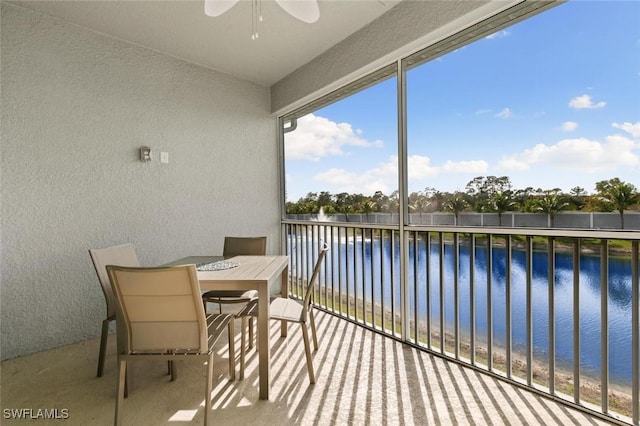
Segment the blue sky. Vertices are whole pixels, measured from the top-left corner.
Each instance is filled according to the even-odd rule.
[[[509,176],[515,189],[529,187],[546,189],[559,188],[566,192],[577,185],[592,193],[597,181],[617,177],[640,188],[640,1],[596,1],[572,0],[409,71],[407,77],[409,191],[421,191],[428,187],[444,191],[464,190],[466,183],[477,176]],[[328,191],[334,194],[342,192],[372,194],[379,189],[386,195],[397,189],[397,137],[396,82],[393,78],[299,119],[298,130],[285,135],[287,201],[294,201],[310,192]]]

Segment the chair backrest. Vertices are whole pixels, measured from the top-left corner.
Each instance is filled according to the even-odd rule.
[[[330,247],[325,243],[324,243],[320,251],[311,277],[306,287],[303,305],[303,308],[301,316],[301,320],[306,319],[307,313],[311,303],[311,297],[313,292],[313,288],[314,284],[318,277],[322,263],[326,254]]]
[[[225,237],[224,243],[223,254],[225,257],[241,255],[259,255],[264,256],[266,253],[266,245],[267,239],[266,235],[261,237]]]
[[[195,265],[185,265],[169,267],[142,268],[108,265],[107,270],[117,299],[121,308],[121,314],[125,329],[126,353],[139,352],[163,352],[169,350],[208,353],[208,335],[204,309],[201,298],[201,292]]]
[[[89,252],[91,258],[104,294],[107,306],[107,317],[113,317],[116,313],[116,301],[106,269],[106,265],[135,266],[139,266],[139,263],[134,246],[131,244],[125,244],[99,249],[90,249]]]

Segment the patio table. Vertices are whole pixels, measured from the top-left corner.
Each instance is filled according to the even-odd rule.
[[[227,258],[219,256],[189,256],[170,262],[167,266],[186,264],[194,264],[199,265],[222,260],[237,263],[237,266],[220,270],[198,270],[197,274],[202,291],[215,290],[258,290],[258,331],[259,377],[259,399],[264,400],[269,400],[270,351],[269,332],[269,309],[271,288],[281,277],[281,297],[288,297],[288,256],[238,256]],[[287,333],[286,323],[282,323],[281,330],[281,336],[285,337]]]

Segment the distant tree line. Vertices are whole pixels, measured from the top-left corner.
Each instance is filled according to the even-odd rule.
[[[467,211],[482,213],[497,213],[501,223],[501,215],[506,212],[547,213],[550,217],[552,227],[554,215],[561,211],[606,212],[618,212],[620,216],[621,228],[624,228],[624,210],[640,210],[640,194],[633,184],[622,181],[618,178],[600,181],[595,184],[595,194],[589,194],[579,186],[572,188],[568,194],[558,188],[548,189],[535,188],[514,189],[508,176],[478,176],[467,183],[464,191],[444,192],[428,187],[423,191],[411,192],[408,197],[409,213],[449,212],[454,214],[457,225],[459,213]],[[317,214],[321,207],[326,214],[340,213],[345,214],[355,213],[368,214],[379,212],[386,213],[397,213],[399,208],[399,193],[395,191],[388,195],[378,191],[371,196],[345,193],[334,194],[324,191],[319,193],[311,192],[296,202],[286,202],[286,211],[290,214]]]

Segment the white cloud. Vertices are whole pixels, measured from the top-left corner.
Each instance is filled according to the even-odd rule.
[[[596,109],[603,108],[606,104],[606,102],[602,101],[594,104],[590,96],[585,94],[585,95],[578,96],[572,99],[569,103],[569,107],[576,109]]]
[[[344,169],[334,168],[313,176],[315,181],[330,185],[334,188],[331,192],[342,192],[372,194],[376,191],[381,191],[385,194],[397,189],[398,161],[398,156],[390,156],[387,161],[361,173],[351,172]],[[479,174],[486,173],[488,169],[488,163],[483,160],[454,162],[449,160],[443,166],[433,166],[429,157],[418,155],[408,156],[408,179],[410,183],[438,176],[454,174]]]
[[[509,109],[511,108],[504,108],[503,110],[495,115],[495,117],[504,119],[508,119],[512,117],[513,117],[513,112]]]
[[[492,39],[503,38],[509,36],[510,34],[509,32],[505,30],[501,30],[501,31],[496,32],[485,37],[487,39]]]
[[[583,172],[592,173],[603,170],[615,170],[620,167],[634,167],[640,165],[640,156],[637,151],[640,147],[631,140],[621,135],[613,135],[607,137],[604,143],[585,138],[567,139],[562,140],[553,145],[539,144],[518,154],[504,157],[499,163],[500,167],[507,170],[529,170],[537,167],[548,166],[558,169],[567,170],[579,170]]]
[[[353,129],[350,123],[337,123],[326,118],[310,114],[298,119],[298,129],[285,135],[285,147],[287,160],[305,160],[318,161],[321,157],[350,155],[344,148],[348,146],[365,148],[380,147],[384,144],[380,140],[369,141],[359,136],[363,132],[359,129]]]
[[[625,122],[620,124],[618,123],[612,123],[613,128],[617,128],[625,131],[632,135],[635,138],[640,138],[640,122],[633,123],[627,122]]]
[[[572,131],[576,130],[578,127],[578,123],[571,121],[565,121],[567,122],[563,122],[561,126],[563,131],[569,132]]]

